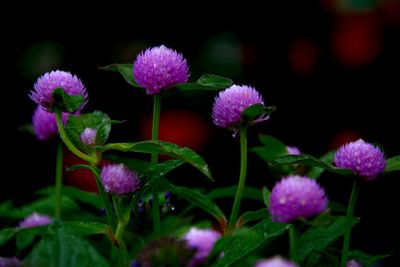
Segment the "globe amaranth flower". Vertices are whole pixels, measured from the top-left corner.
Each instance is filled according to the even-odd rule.
[[[287,153],[290,155],[300,155],[301,153],[298,147],[292,146],[286,146]]]
[[[346,267],[363,267],[361,266],[363,265],[358,262],[354,260],[351,260],[347,262]]]
[[[250,106],[256,104],[265,104],[262,97],[257,90],[250,86],[246,86],[232,85],[231,87],[221,91],[215,99],[212,109],[212,116],[214,124],[221,127],[226,128],[235,128],[240,125],[243,111]],[[269,117],[262,117],[253,122],[254,123],[263,120],[265,120]]]
[[[81,110],[86,103],[88,95],[85,87],[81,81],[77,76],[73,75],[69,72],[61,71],[58,70],[54,71],[48,72],[38,78],[34,85],[34,89],[35,90],[31,91],[30,98],[35,102],[40,105],[45,109],[51,112],[56,104],[53,98],[53,93],[56,88],[61,88],[70,95],[79,95],[83,97],[85,101],[82,104],[77,110]]]
[[[281,222],[288,223],[302,217],[307,218],[318,214],[324,211],[327,207],[328,203],[328,199],[323,188],[314,180],[310,178],[301,176],[289,176],[284,178],[276,184],[272,190],[270,197],[270,204],[269,211],[272,215],[272,219],[276,222]]]
[[[22,228],[29,228],[37,226],[42,226],[50,224],[52,222],[52,218],[46,215],[44,215],[34,212],[19,223],[19,227]]]
[[[384,154],[379,148],[372,145],[373,144],[368,143],[361,139],[349,143],[340,147],[337,151],[334,158],[334,162],[337,167],[350,169],[359,176],[364,178],[366,180],[372,180],[384,170],[386,165],[386,162]]]
[[[39,105],[35,110],[32,117],[32,123],[33,131],[36,137],[40,140],[48,140],[58,136],[58,130],[56,122],[56,117],[54,113],[48,112],[45,110]],[[68,118],[69,113],[62,113],[62,120],[63,124],[65,124]]]
[[[214,230],[210,229],[200,229],[193,226],[185,235],[183,238],[186,241],[189,248],[196,249],[196,252],[192,259],[190,266],[196,266],[200,264],[206,260],[214,245],[217,240],[221,237],[220,233]]]
[[[134,62],[133,71],[134,78],[139,85],[146,89],[147,94],[158,94],[161,90],[178,84],[187,82],[189,75],[189,69],[185,58],[179,53],[163,45],[161,46],[150,48],[139,54]]]
[[[0,267],[17,267],[21,266],[22,263],[18,258],[14,257],[12,258],[0,257]]]
[[[265,259],[257,261],[254,267],[299,267],[296,264],[279,256],[275,256],[275,257],[269,259]]]
[[[136,173],[132,171],[123,164],[110,164],[103,167],[100,175],[102,183],[106,192],[114,194],[121,195],[133,192],[138,189],[139,185],[139,179]]]
[[[83,132],[81,133],[80,138],[83,144],[90,146],[95,145],[96,138],[97,134],[97,130],[92,128],[85,128]]]

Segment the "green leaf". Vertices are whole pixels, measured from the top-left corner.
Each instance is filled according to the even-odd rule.
[[[72,229],[76,235],[80,236],[84,236],[100,234],[107,234],[112,232],[112,229],[106,224],[95,222],[74,221],[70,221],[72,222],[66,222],[65,225]]]
[[[374,255],[370,255],[363,252],[359,250],[354,250],[356,251],[350,251],[349,254],[349,259],[354,259],[358,262],[362,264],[362,266],[368,267],[372,265],[377,261],[384,258],[391,256],[390,254]]]
[[[237,190],[237,186],[229,186],[231,187],[218,188],[214,189],[206,195],[209,199],[226,198],[234,198]],[[243,198],[245,199],[249,199],[262,201],[262,195],[260,190],[259,189],[246,186],[243,192]]]
[[[312,167],[307,174],[307,176],[316,179],[318,179],[325,170],[324,168],[318,167]],[[319,161],[329,164],[333,162],[334,156],[336,152],[336,150],[332,150],[330,151],[321,157],[320,156]]]
[[[232,266],[240,260],[255,250],[266,244],[269,240],[282,234],[291,226],[287,224],[276,223],[272,222],[270,218],[267,218],[249,229],[244,231],[239,231],[232,239],[230,236],[224,237],[217,241],[214,249],[217,251],[218,247],[222,247],[223,257],[219,259],[212,265],[213,267]],[[225,239],[227,238],[231,238],[232,242],[228,245]],[[221,246],[221,243],[226,243],[224,244]]]
[[[194,205],[200,208],[214,217],[223,225],[226,224],[226,218],[224,214],[215,203],[214,203],[206,196],[195,190],[189,188],[183,187],[175,186],[167,181],[164,181],[164,186],[167,190],[176,195],[188,201]]]
[[[23,250],[24,249],[33,243],[36,236],[43,236],[46,232],[48,227],[47,225],[45,226],[40,226],[29,228],[24,228],[18,229],[18,231],[16,241],[16,245],[19,250]]]
[[[264,208],[257,211],[249,211],[244,213],[238,220],[237,225],[240,226],[252,221],[266,219],[269,215],[266,208]]]
[[[17,229],[15,228],[5,228],[0,230],[0,247],[2,246],[15,236],[16,232],[17,234]]]
[[[299,238],[298,249],[298,255],[301,262],[304,262],[308,257],[312,256],[312,258],[308,259],[307,263],[318,262],[320,255],[319,253],[313,253],[316,251],[322,251],[336,240],[343,235],[348,224],[347,217],[337,217],[328,225],[321,226],[317,226],[313,227],[308,230]],[[355,225],[359,222],[358,218],[353,217],[351,220],[351,226]]]
[[[247,124],[251,123],[258,119],[259,118],[265,117],[266,119],[266,116],[272,113],[276,110],[276,107],[272,106],[267,107],[263,104],[253,104],[245,109],[242,113],[242,117],[241,119],[242,123]]]
[[[298,164],[306,166],[317,167],[322,168],[331,172],[339,174],[345,176],[351,176],[355,174],[351,171],[352,170],[346,169],[338,168],[332,165],[319,160],[314,157],[310,155],[305,154],[302,154],[298,155],[283,155],[278,157],[270,163],[277,165]]]
[[[180,159],[190,164],[196,168],[201,172],[207,177],[212,180],[212,176],[208,166],[202,157],[188,147],[181,147],[175,144],[163,141],[141,141],[143,142],[131,143],[116,143],[108,144],[100,148],[104,151],[109,150],[116,150],[128,152],[133,152],[150,153],[154,152],[166,155]]]
[[[180,91],[199,90],[209,90],[218,91],[226,88],[231,86],[234,83],[231,79],[216,75],[212,74],[206,74],[199,78],[196,82],[179,84],[175,86],[176,89]]]
[[[63,88],[56,88],[53,92],[52,96],[58,108],[65,112],[73,113],[76,111],[81,107],[85,100],[83,96],[81,95],[69,95],[69,94],[65,92]]]
[[[399,171],[400,169],[400,155],[397,155],[387,160],[387,164],[384,171],[386,173],[393,171]]]
[[[204,86],[218,88],[223,89],[229,87],[233,85],[233,81],[229,78],[224,77],[212,74],[206,74],[202,76],[197,80],[197,83]]]
[[[65,130],[68,136],[71,140],[73,144],[83,150],[83,151],[90,152],[91,150],[88,146],[82,143],[80,137],[83,131],[87,128],[97,129],[96,142],[97,145],[103,145],[107,141],[109,134],[111,130],[111,122],[116,122],[110,120],[109,116],[99,111],[95,111],[92,113],[77,115],[69,115]]]
[[[149,168],[150,168],[151,163],[147,160],[142,160],[131,157],[124,157],[120,155],[112,154],[104,154],[103,157],[112,161],[113,162],[118,163],[122,163],[130,169],[133,170],[140,176]]]
[[[271,161],[275,159],[279,156],[288,154],[286,145],[276,138],[272,136],[268,135],[261,135],[260,134],[259,139],[263,146],[255,147],[249,150],[255,153],[262,159],[266,161]]]
[[[131,85],[135,87],[141,88],[141,87],[135,80],[133,74],[133,64],[113,64],[103,67],[99,67],[100,70],[103,70],[116,72],[120,73],[127,82]]]
[[[271,193],[267,187],[263,187],[262,189],[262,193],[263,201],[267,208],[269,207],[270,201],[270,193]]]
[[[48,228],[47,232],[43,239],[38,243],[25,260],[29,266],[50,266],[65,267],[74,266],[87,267],[91,266],[102,267],[108,267],[109,265],[105,259],[101,256],[91,244],[74,233],[74,231],[60,221],[54,221]]]
[[[62,190],[61,188],[62,195],[67,197],[71,199],[72,200],[87,204],[99,210],[103,207],[102,203],[99,200],[100,196],[96,193],[84,191],[74,187],[63,185]],[[36,194],[49,196],[53,196],[54,194],[54,187],[49,187],[37,191]],[[73,166],[72,167],[67,169],[69,172]]]

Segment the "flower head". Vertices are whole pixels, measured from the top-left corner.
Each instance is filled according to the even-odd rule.
[[[18,258],[15,257],[11,258],[0,257],[0,267],[17,267],[21,266],[22,263],[21,262]]]
[[[301,176],[289,176],[284,178],[276,184],[272,190],[270,197],[270,205],[269,210],[274,221],[288,223],[302,217],[307,218],[318,214],[326,209],[328,202],[328,198],[326,197],[324,189],[314,180],[310,178]]]
[[[77,76],[73,75],[69,72],[61,71],[58,70],[54,71],[48,72],[38,78],[34,85],[34,89],[35,90],[31,91],[30,98],[35,102],[40,105],[45,109],[52,112],[56,103],[53,98],[53,93],[56,88],[61,88],[70,95],[79,95],[84,97],[85,102],[77,110],[81,110],[86,103],[88,95],[85,87],[81,81]]]
[[[292,146],[286,146],[287,152],[290,155],[300,155],[301,153],[298,147]]]
[[[372,145],[373,144],[368,143],[361,139],[349,143],[340,147],[337,151],[334,158],[334,162],[337,167],[350,169],[358,175],[366,180],[372,180],[384,170],[386,165],[386,162],[384,154],[379,148]]]
[[[106,192],[121,195],[133,192],[139,187],[139,179],[136,173],[132,171],[122,164],[111,164],[103,167],[100,175],[102,183]]]
[[[45,110],[39,105],[35,110],[32,117],[32,122],[33,130],[36,136],[39,140],[46,140],[51,139],[57,136],[58,134],[58,129],[57,127],[55,114],[53,113],[48,112]],[[68,115],[67,113],[62,113],[62,121],[64,125],[67,121]]]
[[[46,215],[39,214],[35,212],[34,212],[23,220],[23,221],[20,222],[19,227],[22,228],[29,228],[38,226],[42,226],[50,224],[52,220],[52,218]]]
[[[196,253],[192,259],[190,266],[196,266],[206,260],[214,245],[217,240],[221,237],[220,233],[211,229],[200,229],[193,226],[185,235],[183,238],[186,241],[189,248],[196,249]]]
[[[296,267],[298,266],[294,263],[279,256],[275,256],[275,257],[268,259],[260,260],[256,263],[254,267]]]
[[[354,260],[351,260],[347,262],[346,267],[362,267],[362,265],[358,262]]]
[[[83,132],[81,133],[80,138],[83,144],[90,146],[95,145],[96,138],[97,134],[97,130],[92,128],[85,128]]]
[[[218,126],[225,128],[234,128],[238,126],[241,122],[242,112],[247,108],[252,105],[257,104],[264,104],[262,96],[253,87],[247,86],[232,85],[232,86],[219,93],[214,102],[212,109],[212,115],[214,123]],[[260,120],[264,120],[268,118],[260,118]],[[255,122],[260,121],[256,120]]]
[[[134,63],[133,70],[133,74],[135,79],[138,84],[146,89],[147,94],[157,94],[163,89],[170,87],[177,84],[187,82],[189,75],[189,71],[186,60],[181,54],[163,45],[151,48],[150,48],[139,54]]]

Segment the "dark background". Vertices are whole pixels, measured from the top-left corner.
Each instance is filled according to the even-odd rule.
[[[198,13],[165,11],[161,16],[149,7],[126,8],[118,5],[102,7],[102,11],[84,10],[76,6],[57,7],[51,12],[33,12],[28,15],[15,13],[14,19],[3,22],[3,68],[2,98],[3,168],[0,201],[11,199],[20,204],[32,199],[34,190],[53,184],[55,142],[39,142],[32,136],[17,129],[30,121],[35,104],[27,96],[38,76],[52,69],[67,70],[79,76],[87,87],[90,100],[85,111],[102,110],[114,119],[127,120],[126,124],[113,127],[111,141],[143,140],[142,126],[152,107],[151,98],[131,87],[117,74],[100,71],[96,67],[116,63],[132,63],[138,52],[147,47],[164,44],[183,53],[189,64],[193,81],[206,72],[228,76],[238,84],[250,84],[259,90],[264,97],[266,104],[279,107],[269,121],[249,129],[250,147],[258,144],[258,133],[274,135],[287,144],[297,146],[306,153],[321,156],[340,142],[358,137],[380,144],[389,158],[400,153],[398,122],[398,63],[400,59],[400,8],[397,1],[312,1],[302,4],[283,1],[264,8],[248,5],[234,12],[205,4],[197,9]],[[173,135],[184,132],[194,137],[194,146],[210,165],[217,183],[211,184],[197,174],[190,175],[190,179],[177,177],[179,184],[212,187],[235,184],[238,172],[238,142],[226,129],[219,129],[212,124],[210,113],[215,92],[197,92],[193,94],[179,93],[164,99],[163,110],[193,111],[204,127],[200,133],[192,133],[190,121],[171,126]],[[363,219],[355,231],[354,246],[370,253],[395,253],[397,237],[395,214],[397,210],[398,173],[393,173],[363,185],[356,212]],[[351,183],[340,177],[325,175],[321,180],[332,200],[347,201]],[[260,159],[250,154],[248,183],[254,186],[272,186],[274,182]],[[391,257],[383,266],[394,266],[395,257]],[[251,210],[250,204],[245,203],[243,209]],[[16,26],[15,20],[22,22]]]

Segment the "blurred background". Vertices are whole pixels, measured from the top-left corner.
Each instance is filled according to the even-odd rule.
[[[182,53],[188,59],[192,81],[207,73],[212,73],[232,78],[238,84],[252,85],[261,92],[267,105],[274,105],[278,108],[268,121],[249,130],[249,147],[259,145],[258,134],[268,134],[276,136],[286,144],[299,147],[304,153],[320,156],[343,143],[360,138],[382,145],[388,158],[400,153],[399,106],[398,101],[400,49],[400,0],[323,0],[319,1],[275,1],[265,7],[239,6],[240,13],[214,7],[206,4],[195,6],[197,14],[166,10],[160,16],[149,7],[128,8],[121,5],[98,6],[102,11],[86,10],[76,6],[50,7],[52,11],[32,12],[26,16],[12,10],[13,18],[2,22],[2,54],[5,59],[2,87],[2,125],[4,156],[0,201],[11,199],[20,204],[32,199],[36,190],[53,183],[55,152],[55,141],[40,142],[19,127],[30,122],[35,107],[28,94],[37,78],[45,72],[56,69],[69,71],[79,76],[88,89],[90,99],[85,111],[101,110],[114,119],[127,121],[122,125],[113,126],[111,141],[137,141],[149,138],[152,102],[143,92],[129,86],[118,74],[101,71],[97,67],[117,63],[132,63],[138,53],[148,47],[164,44]],[[189,167],[177,174],[177,183],[210,188],[236,184],[239,166],[238,138],[232,138],[231,132],[213,126],[210,114],[215,92],[174,93],[164,99],[160,138],[191,147],[202,155],[211,166],[216,183],[209,183]],[[393,217],[398,207],[397,193],[399,173],[393,173],[363,186],[356,213],[362,217],[362,223],[356,228],[354,246],[370,253],[396,253],[396,239],[393,233],[398,223]],[[264,162],[251,153],[248,183],[257,187],[272,186],[275,181],[268,172]],[[321,178],[331,199],[347,202],[351,184],[343,178],[326,175]],[[384,261],[384,266],[394,266],[396,256]],[[251,209],[251,203],[245,203],[243,209]],[[189,170],[191,175],[186,178],[184,172]]]

